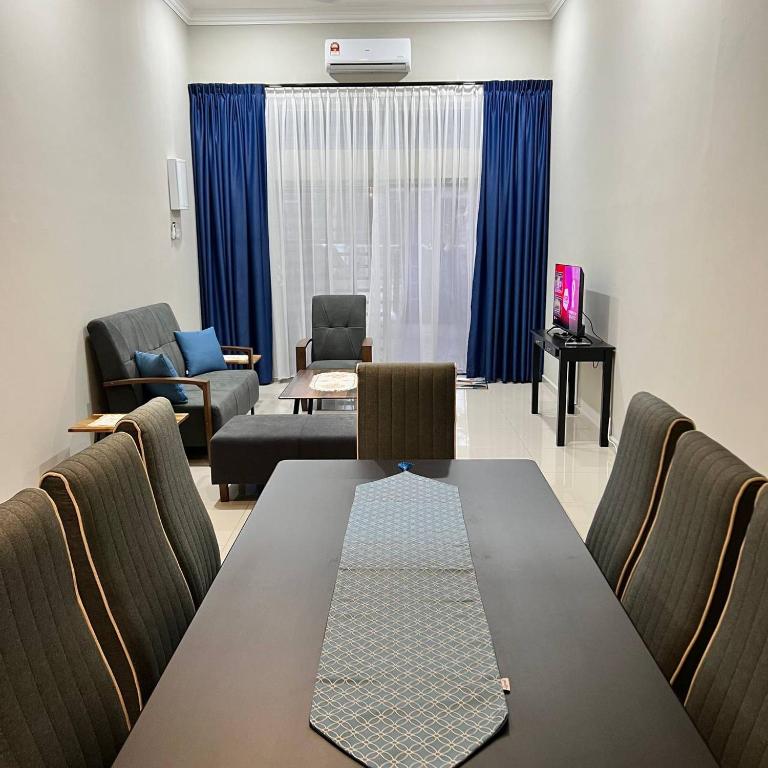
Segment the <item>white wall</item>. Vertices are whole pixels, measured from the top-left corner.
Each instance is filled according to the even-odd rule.
[[[67,454],[86,445],[86,438],[69,436],[66,427],[89,412],[91,405],[85,357],[84,331],[87,321],[103,314],[156,301],[169,301],[183,327],[200,327],[193,211],[182,214],[182,241],[171,244],[165,157],[189,157],[186,27],[161,0],[78,0],[50,3],[4,0],[0,5],[0,305],[2,309],[0,427],[0,500],[37,481],[40,473]]]
[[[768,208],[768,4],[763,0],[643,0],[639,2],[568,0],[553,22],[554,95],[550,259],[583,264],[588,282],[587,308],[602,335],[618,346],[613,432],[619,431],[631,394],[644,388],[658,394],[695,419],[698,426],[760,470],[768,470],[768,356],[764,339],[768,310],[768,254],[765,249]],[[599,404],[599,379],[584,365],[581,393],[594,408]]]
[[[194,26],[189,29],[193,82],[247,82],[284,84],[334,82],[324,69],[324,40],[329,37],[352,38],[411,37],[413,64],[411,72],[403,82],[418,81],[548,78],[550,71],[550,22],[524,22],[429,23],[309,24],[225,26]]]

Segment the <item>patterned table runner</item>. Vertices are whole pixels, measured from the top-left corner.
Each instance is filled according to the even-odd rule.
[[[310,725],[350,755],[371,768],[447,768],[458,765],[490,739],[506,723],[507,710],[492,642],[473,567],[458,489],[450,485],[405,472],[388,478],[358,486],[348,524],[326,628],[310,716]]]

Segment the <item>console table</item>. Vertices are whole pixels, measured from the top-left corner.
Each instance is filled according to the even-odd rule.
[[[543,352],[547,352],[559,360],[558,381],[557,435],[556,446],[565,446],[565,430],[566,408],[569,415],[575,413],[575,386],[577,365],[581,362],[602,363],[602,387],[599,444],[603,447],[609,446],[608,433],[615,347],[592,336],[585,336],[591,343],[581,344],[568,344],[564,338],[551,335],[544,329],[531,330],[533,349],[532,403],[531,413],[538,414],[538,390],[542,374]]]

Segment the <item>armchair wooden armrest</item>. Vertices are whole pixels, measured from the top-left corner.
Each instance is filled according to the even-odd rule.
[[[296,345],[296,368],[297,372],[306,369],[307,365],[307,349],[312,340],[310,337],[299,340]]]
[[[203,400],[203,411],[206,442],[206,450],[209,451],[212,434],[212,419],[210,389],[210,381],[186,377],[138,377],[103,382],[105,388],[124,386],[135,386],[145,384],[178,384],[195,386],[201,389]]]
[[[252,347],[245,346],[225,345],[221,345],[222,352],[226,351],[248,356],[248,360],[247,364],[251,369],[256,361],[260,360],[260,356],[255,355]],[[236,362],[227,361],[228,364],[241,364]]]
[[[365,337],[362,343],[361,352],[361,362],[372,362],[372,353],[373,341],[371,337]]]

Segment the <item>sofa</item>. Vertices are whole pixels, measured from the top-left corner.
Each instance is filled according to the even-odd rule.
[[[121,312],[90,321],[87,328],[109,410],[115,413],[128,413],[146,401],[143,384],[160,382],[181,383],[189,402],[174,405],[174,411],[190,415],[179,427],[185,448],[207,448],[214,433],[235,416],[247,414],[259,399],[259,378],[253,369],[228,369],[187,377],[184,358],[173,334],[180,327],[169,305],[161,303]],[[176,379],[149,379],[140,377],[134,358],[135,351],[167,354],[180,376]],[[222,346],[222,350],[252,353],[251,348]]]

